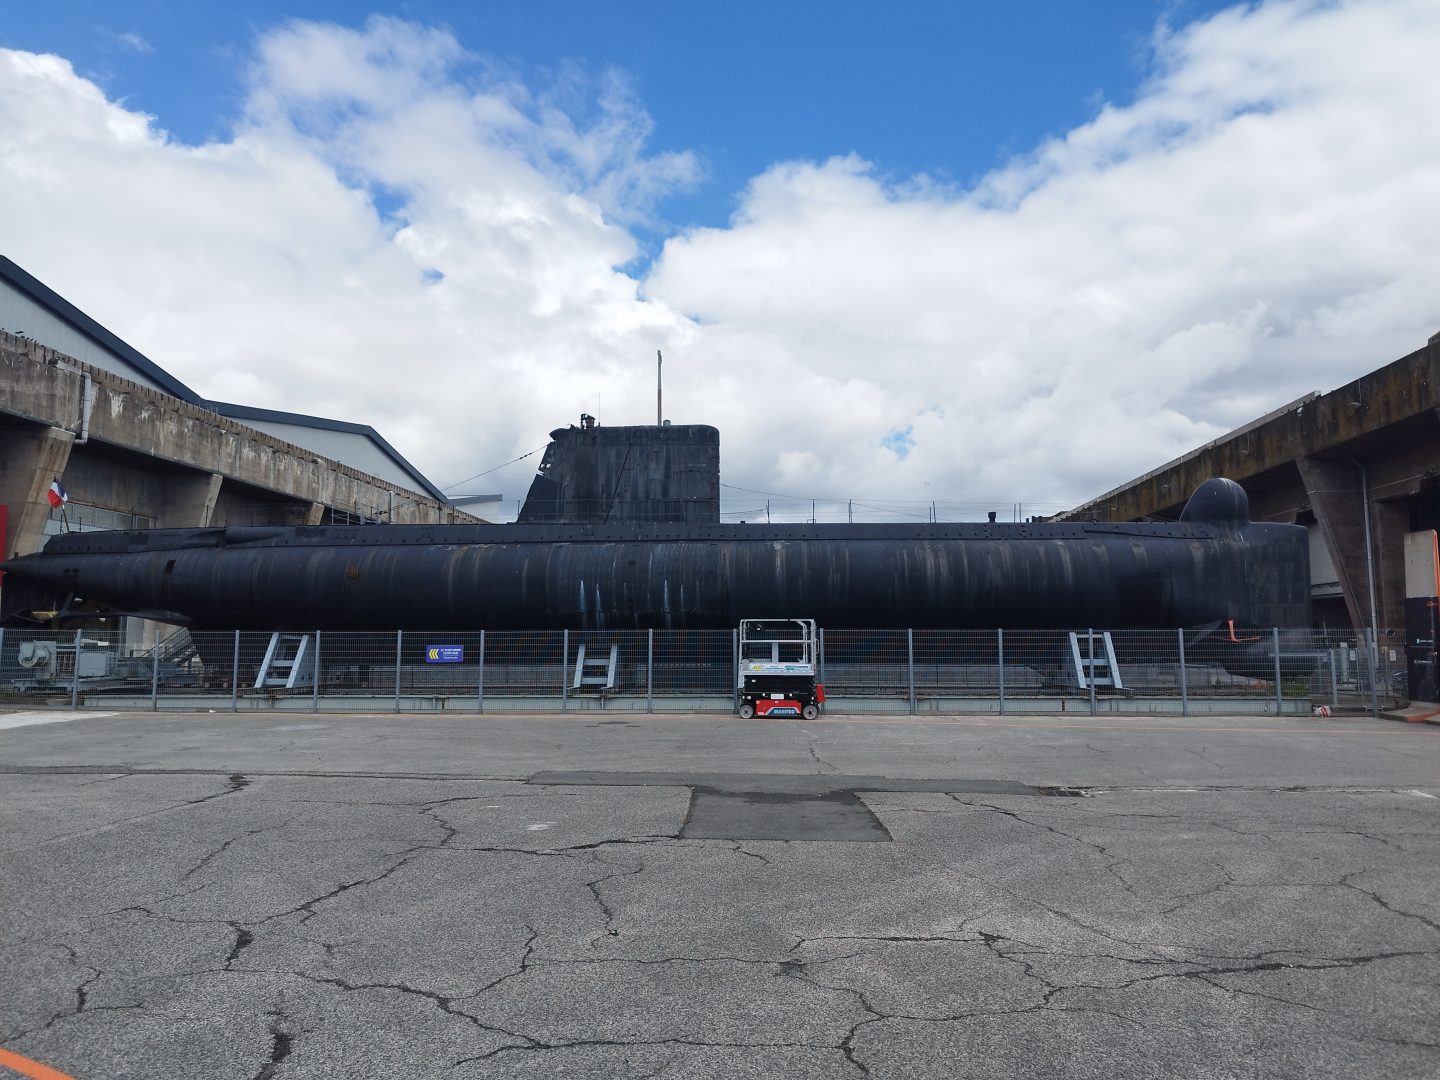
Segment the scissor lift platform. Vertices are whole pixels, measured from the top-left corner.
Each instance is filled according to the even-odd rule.
[[[818,632],[814,619],[747,619],[740,622],[737,685],[738,716],[746,719],[756,716],[799,716],[814,720],[824,700],[824,689],[818,678]]]

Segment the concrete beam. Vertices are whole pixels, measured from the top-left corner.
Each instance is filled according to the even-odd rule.
[[[1404,423],[1407,431],[1427,434],[1418,456],[1430,459],[1418,468],[1440,468],[1435,419],[1440,405],[1440,342],[1435,342],[1329,393],[1305,397],[1055,518],[1059,520],[1128,520],[1172,514],[1202,482],[1221,475],[1242,482],[1286,467],[1299,456],[1340,456],[1339,448],[1364,443]],[[1346,451],[1343,456],[1362,456]]]
[[[211,474],[307,505],[313,502],[343,508],[394,507],[394,523],[426,523],[483,520],[456,511],[451,506],[300,447],[193,404],[99,368],[84,365],[36,343],[0,331],[0,413],[48,426],[79,430],[89,416],[87,434],[92,447],[122,448],[145,458]]]
[[[57,427],[16,427],[0,430],[0,501],[6,505],[8,518],[7,556],[32,553],[39,550],[43,541],[45,524],[53,510],[46,495],[53,481],[63,476],[75,438],[74,433]]]

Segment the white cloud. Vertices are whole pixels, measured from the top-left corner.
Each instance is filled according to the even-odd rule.
[[[1424,344],[1440,323],[1440,219],[1433,211],[1440,193],[1440,78],[1431,59],[1440,40],[1440,10],[1433,3],[1276,4],[1234,10],[1156,40],[1161,69],[1130,106],[1105,106],[1095,119],[959,193],[889,186],[857,158],[780,164],[753,181],[730,228],[697,230],[668,242],[646,291],[706,324],[700,346],[724,374],[716,398],[735,414],[742,387],[775,373],[803,388],[792,439],[828,448],[809,477],[791,475],[787,482],[832,491],[933,487],[985,496],[1078,502],[1312,389],[1328,389]],[[882,452],[888,432],[913,426],[914,447],[899,461]],[[746,471],[779,473],[759,447],[745,460]]]
[[[113,34],[113,41],[119,47],[127,51],[143,54],[149,54],[154,52],[154,47],[139,33],[132,31],[126,31]]]
[[[621,270],[638,252],[630,225],[650,220],[657,199],[700,178],[693,155],[646,153],[652,123],[622,75],[566,71],[544,88],[492,69],[445,32],[378,17],[358,29],[296,21],[261,37],[250,73],[244,118],[229,140],[193,147],[168,138],[155,119],[117,105],[58,58],[0,50],[0,239],[4,252],[206,395],[369,422],[441,484],[529,450],[583,409],[612,424],[650,421],[654,348],[665,349],[668,414],[721,427],[726,481],[741,486],[836,498],[1075,503],[1311,389],[1328,389],[1419,346],[1439,325],[1440,80],[1433,73],[1440,17],[1432,2],[1345,3],[1270,3],[1156,35],[1157,74],[1135,96],[964,190],[939,189],[920,177],[888,183],[861,157],[778,164],[750,183],[731,226],[673,236],[643,286]],[[497,485],[519,496],[529,474],[514,468]]]
[[[244,122],[229,141],[189,147],[167,137],[153,119],[112,103],[60,58],[0,51],[0,207],[4,252],[205,395],[371,423],[441,484],[533,447],[550,428],[574,418],[600,394],[614,402],[648,384],[648,357],[691,331],[662,305],[638,299],[636,282],[614,268],[635,255],[635,239],[610,218],[646,214],[652,198],[698,174],[692,158],[645,158],[637,136],[650,122],[610,78],[599,88],[596,125],[583,127],[514,86],[485,84],[451,35],[374,18],[361,31],[297,22],[261,39]],[[517,495],[529,479],[512,471],[506,489]],[[399,206],[397,219],[379,213],[376,200]]]

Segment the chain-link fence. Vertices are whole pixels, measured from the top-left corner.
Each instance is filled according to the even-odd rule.
[[[609,708],[627,711],[728,710],[736,704],[737,635],[729,630],[315,633],[174,630],[151,648],[128,647],[119,631],[0,630],[0,695],[13,704],[45,702],[118,708],[297,709],[344,711],[544,711]],[[1321,705],[1332,710],[1380,710],[1408,700],[1404,635],[1225,627],[1206,630],[821,630],[818,675],[831,710],[911,713],[1166,712],[1308,713]]]

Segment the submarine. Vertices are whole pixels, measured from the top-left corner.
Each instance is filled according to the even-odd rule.
[[[834,629],[1186,629],[1225,645],[1229,671],[1265,675],[1274,669],[1270,627],[1294,633],[1310,629],[1309,539],[1301,526],[1252,522],[1241,485],[1219,477],[1199,485],[1176,523],[767,524],[719,522],[718,430],[701,424],[601,428],[585,416],[580,426],[556,429],[515,524],[223,527],[75,533],[53,537],[41,552],[4,562],[3,616],[12,625],[32,623],[31,611],[69,611],[76,602],[202,631],[732,630],[742,618],[809,618]],[[1266,630],[1262,638],[1237,636],[1236,627]]]

